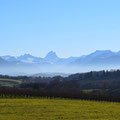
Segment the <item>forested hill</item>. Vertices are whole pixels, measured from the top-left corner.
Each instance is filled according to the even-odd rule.
[[[8,81],[7,82],[9,81],[9,84],[16,81],[18,83],[11,86],[22,88],[39,89],[52,90],[69,91],[77,91],[85,89],[120,89],[120,70],[116,70],[106,71],[102,70],[104,71],[97,71],[99,72],[93,71],[85,73],[79,73],[71,75],[67,77],[55,76],[57,77],[34,77],[20,76],[16,77],[6,76],[0,75],[0,82],[1,87],[7,87],[3,85],[1,85],[1,83]],[[6,86],[9,87],[9,85]]]
[[[86,73],[79,73],[71,75],[67,77],[55,76],[57,77],[35,77],[21,76],[15,77],[0,75],[0,95],[19,96],[37,96],[42,97],[40,96],[53,97],[73,98],[85,99],[98,100],[116,101],[120,101],[120,70],[113,70],[109,71],[97,71],[99,72],[94,71]]]

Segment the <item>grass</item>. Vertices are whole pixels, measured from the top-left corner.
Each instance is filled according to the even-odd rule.
[[[21,82],[21,80],[8,79],[0,78],[0,86],[7,86],[12,87],[17,84],[20,84]]]
[[[0,120],[120,120],[120,103],[104,102],[86,101],[80,100],[76,100],[58,99],[47,99],[43,98],[39,99],[34,99],[0,99]]]

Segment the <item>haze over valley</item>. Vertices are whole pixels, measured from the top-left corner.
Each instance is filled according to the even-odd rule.
[[[44,58],[40,57],[36,57],[29,54],[26,54],[16,57],[8,55],[6,56],[1,56],[0,59],[0,66],[1,66],[0,70],[0,74],[19,75],[28,75],[42,73],[50,73],[48,74],[55,73],[60,73],[57,75],[64,73],[70,74],[80,72],[78,73],[91,71],[98,70],[102,70],[119,69],[120,67],[120,51],[116,52],[114,52],[110,50],[96,50],[96,51],[92,53],[87,55],[83,55],[78,57],[60,58],[56,53],[52,51],[47,54]]]

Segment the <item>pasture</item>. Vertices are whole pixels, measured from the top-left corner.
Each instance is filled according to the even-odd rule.
[[[106,102],[87,101],[83,100],[79,100],[61,99],[51,99],[43,98],[37,99],[39,98],[23,99],[24,98],[20,99],[16,98],[17,99],[11,99],[7,98],[9,99],[0,99],[0,120],[119,120],[120,118],[120,103]]]
[[[9,79],[0,78],[0,86],[4,87],[2,86],[7,87],[12,87],[16,85],[21,83],[23,81],[19,80]]]

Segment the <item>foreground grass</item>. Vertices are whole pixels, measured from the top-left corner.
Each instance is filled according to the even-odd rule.
[[[104,102],[85,101],[81,100],[76,100],[52,99],[48,99],[42,98],[40,99],[0,99],[0,120],[120,120],[120,103]]]

